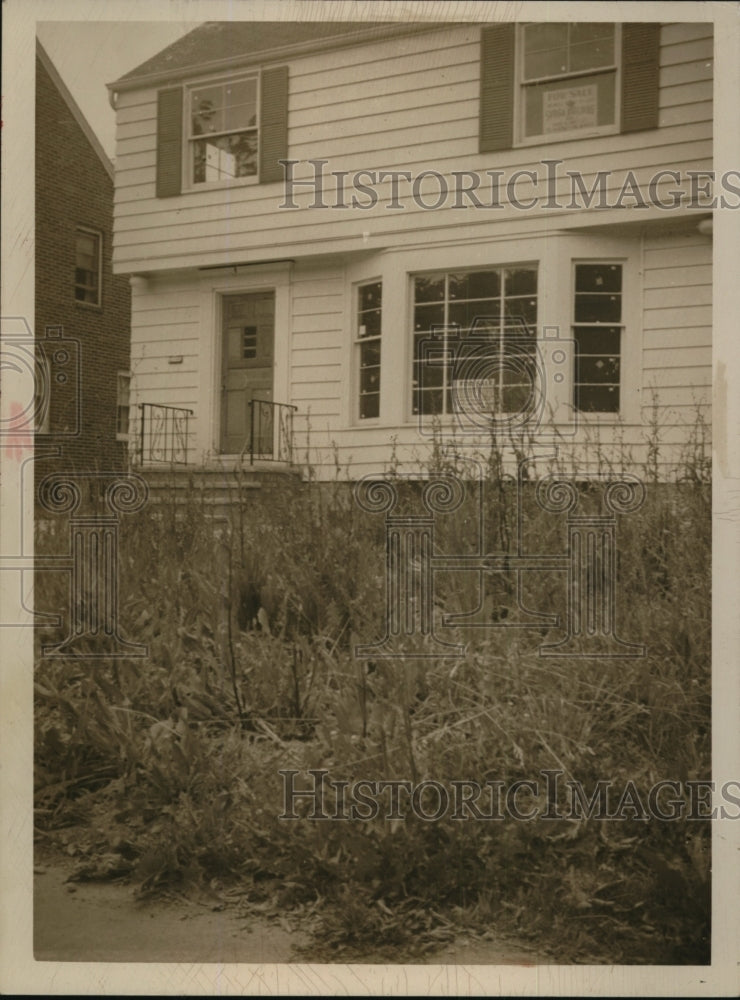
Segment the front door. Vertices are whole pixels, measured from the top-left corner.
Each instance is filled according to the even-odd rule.
[[[223,315],[221,452],[225,454],[239,454],[245,449],[249,451],[251,441],[255,454],[271,455],[273,446],[272,415],[274,343],[274,322],[275,300],[274,292],[257,292],[225,297],[223,301]]]

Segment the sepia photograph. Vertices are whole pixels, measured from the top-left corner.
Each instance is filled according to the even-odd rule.
[[[3,868],[3,992],[523,995],[736,995],[740,699],[737,619],[740,501],[737,329],[740,214],[740,7],[733,3],[256,3],[37,0],[23,11],[17,0],[4,5],[0,581],[4,703]]]

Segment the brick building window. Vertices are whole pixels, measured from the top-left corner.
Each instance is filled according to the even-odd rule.
[[[75,298],[77,302],[97,306],[101,306],[102,278],[102,234],[96,230],[78,227],[76,233],[75,268]]]
[[[119,372],[117,376],[117,396],[116,419],[116,440],[128,441],[129,435],[130,395],[130,390],[131,376],[129,372]]]

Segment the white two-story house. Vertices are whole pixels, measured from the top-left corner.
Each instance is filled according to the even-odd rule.
[[[456,434],[464,447],[486,440],[492,425],[579,452],[581,466],[594,439],[643,459],[651,426],[660,423],[667,471],[711,398],[711,208],[740,201],[740,178],[712,178],[712,24],[708,23],[330,23],[221,22],[204,24],[109,87],[117,118],[114,266],[132,285],[132,413],[138,413],[137,460],[229,466],[240,461],[291,461],[333,478],[337,461],[352,477],[383,470],[391,458],[408,468],[421,461],[435,433]]]

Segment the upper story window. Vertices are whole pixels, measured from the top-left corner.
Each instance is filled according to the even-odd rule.
[[[520,88],[520,138],[525,141],[537,137],[603,133],[616,130],[618,118],[619,25],[603,22],[583,23],[534,23],[521,26],[518,64]]]
[[[100,306],[101,302],[102,280],[102,234],[95,230],[79,227],[76,232],[75,257],[75,287],[74,292],[76,301],[89,305]]]
[[[281,161],[288,157],[288,99],[289,79],[288,66],[278,66],[227,79],[205,81],[159,90],[157,97],[157,139],[155,189],[157,198],[177,197],[185,191],[203,190],[208,185],[220,186],[248,183],[274,183],[282,181],[284,175]]]
[[[606,23],[532,23],[519,25],[509,21],[483,26],[481,37],[479,151],[483,152],[500,151],[523,145],[658,128],[661,24],[644,22]]]
[[[256,176],[258,171],[259,126],[258,121],[258,78],[254,76],[197,87],[189,91],[189,112],[188,161],[189,183],[195,185],[209,182]]]

